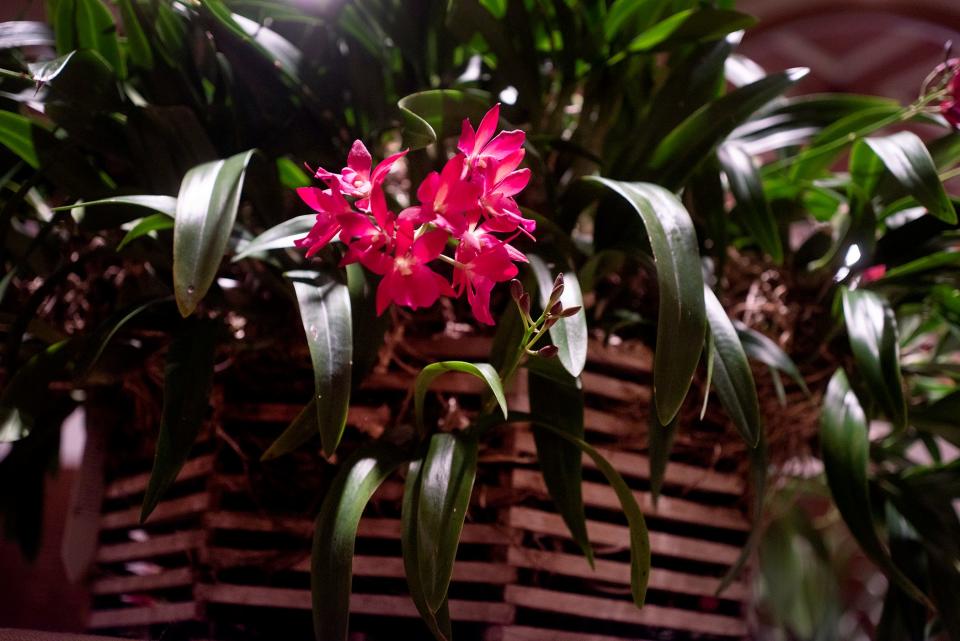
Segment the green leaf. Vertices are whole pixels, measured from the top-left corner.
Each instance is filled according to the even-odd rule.
[[[159,433],[153,466],[141,509],[140,523],[145,521],[174,481],[188,457],[193,444],[208,413],[210,393],[212,387],[216,325],[212,320],[190,322],[175,338],[168,351],[164,376],[164,394]]]
[[[915,133],[902,131],[885,137],[868,138],[864,141],[882,161],[908,194],[912,196],[934,216],[949,224],[958,224],[957,214],[944,188],[931,155],[922,141]]]
[[[703,41],[717,40],[729,33],[751,27],[756,23],[756,19],[740,12],[704,6],[700,8],[681,11],[663,20],[637,36],[628,44],[626,51],[632,53],[666,49],[680,45]]]
[[[151,233],[157,231],[173,229],[175,224],[174,219],[166,214],[153,214],[153,215],[140,219],[127,233],[117,246],[117,251],[121,251],[125,247],[134,240]]]
[[[386,478],[405,461],[403,453],[394,446],[380,441],[374,441],[361,446],[343,465],[326,493],[320,512],[316,519],[311,556],[311,586],[315,636],[318,641],[348,641],[349,608],[352,580],[352,565],[356,536],[362,512],[373,494]]]
[[[783,263],[783,250],[779,227],[765,195],[760,173],[751,156],[738,143],[726,143],[719,148],[718,157],[722,168],[728,179],[731,193],[736,197],[737,212],[745,229],[753,240],[778,264]]]
[[[713,385],[721,402],[747,444],[752,448],[758,444],[761,430],[758,399],[754,379],[742,345],[735,329],[722,305],[712,290],[704,284],[705,305],[711,335],[713,336],[714,364]]]
[[[653,152],[648,165],[658,183],[670,187],[678,187],[717,146],[730,133],[757,110],[790,88],[809,72],[804,68],[794,68],[784,72],[770,75],[758,81],[736,89],[716,100],[705,105],[692,114],[662,139]]]
[[[72,0],[75,4],[75,21],[73,26],[76,30],[76,49],[91,49],[97,52],[106,60],[121,79],[126,77],[126,69],[124,60],[121,54],[116,25],[109,8],[100,0]]]
[[[132,3],[135,0],[118,0],[128,47],[130,59],[134,66],[147,70],[153,69],[154,62],[152,50],[149,41],[137,16]]]
[[[559,319],[548,331],[553,344],[558,348],[558,359],[573,377],[579,376],[586,364],[588,344],[588,333],[585,313],[582,309],[584,305],[578,279],[572,270],[563,273],[564,281],[564,288],[560,301],[565,309],[571,307],[581,307],[580,311],[569,317]],[[537,282],[541,307],[546,305],[554,285],[554,278],[549,267],[539,256],[530,253],[528,257],[530,266]]]
[[[288,426],[261,456],[261,461],[273,460],[294,451],[319,434],[317,403],[313,398],[298,414]]]
[[[113,197],[89,201],[83,201],[70,205],[53,208],[53,211],[70,210],[77,208],[102,205],[108,205],[125,204],[154,210],[172,219],[176,216],[177,208],[177,198],[163,195],[131,195]]]
[[[752,521],[750,533],[737,559],[721,580],[716,591],[717,595],[721,594],[740,574],[760,542],[763,531],[762,519],[766,496],[767,482],[768,454],[766,437],[764,432],[761,428],[757,446],[749,450],[749,469],[753,490]]]
[[[418,559],[420,567],[419,575],[427,607],[436,614],[445,603],[460,537],[476,474],[478,451],[478,440],[451,433],[437,433],[431,437],[428,450],[423,460],[420,483],[417,528]]]
[[[347,285],[327,274],[307,271],[297,271],[286,274],[293,282],[310,353],[314,373],[316,412],[323,450],[328,457],[335,452],[343,433],[348,413],[351,389],[353,343],[352,330],[352,309]]]
[[[358,386],[379,361],[379,355],[390,320],[389,315],[377,315],[375,302],[376,288],[376,277],[368,272],[358,263],[352,263],[346,266],[347,280],[351,302],[353,326],[353,356],[352,377],[354,386]]]
[[[421,370],[416,378],[414,388],[415,415],[418,428],[423,435],[427,434],[423,413],[426,394],[433,381],[438,377],[448,372],[458,372],[468,374],[483,381],[493,394],[505,418],[507,417],[508,410],[507,403],[499,375],[494,367],[487,363],[472,363],[461,361],[443,361],[428,365]]]
[[[869,446],[866,415],[859,400],[851,389],[844,369],[838,369],[829,382],[820,416],[820,440],[827,481],[840,515],[863,550],[889,578],[914,599],[927,604],[927,598],[893,563],[876,530],[867,481]]]
[[[276,160],[278,175],[281,184],[288,189],[294,189],[311,185],[311,179],[298,165],[288,158],[281,157]]]
[[[632,491],[614,467],[588,443],[552,425],[542,422],[536,417],[532,417],[533,422],[557,436],[573,444],[590,457],[617,495],[630,529],[631,561],[631,593],[634,603],[639,607],[643,607],[650,571],[650,551],[649,536],[644,517]]]
[[[402,502],[401,515],[401,543],[405,574],[413,601],[422,618],[434,636],[439,641],[448,641],[452,638],[451,623],[446,599],[436,613],[427,606],[426,595],[420,573],[420,553],[418,539],[418,532],[422,460],[416,460],[409,463]]]
[[[907,410],[900,365],[899,341],[896,322],[892,310],[883,298],[874,292],[862,289],[852,290],[843,288],[842,293],[844,317],[851,346],[856,362],[858,371],[896,429],[900,430],[906,428]]]
[[[34,143],[33,130],[39,126],[27,118],[3,109],[0,113],[0,143],[6,147],[34,169],[39,168],[40,163]]]
[[[74,340],[65,340],[52,344],[32,357],[20,368],[6,384],[0,397],[0,443],[14,442],[29,436],[37,423],[42,420],[43,413],[49,408],[50,402],[49,384],[59,377],[64,377],[79,344]]]
[[[195,309],[215,279],[236,219],[245,171],[254,151],[250,150],[225,159],[202,164],[189,170],[183,179],[177,199],[176,222],[174,229],[173,258],[174,289],[178,306],[183,316],[189,316]]]
[[[703,282],[697,238],[690,216],[676,196],[661,187],[647,183],[631,183],[598,178],[591,178],[619,195],[631,205],[643,222],[648,235],[656,266],[660,294],[654,372],[654,386],[657,414],[661,423],[669,423],[676,415],[688,391],[699,361],[706,329],[706,319],[703,294]]]
[[[232,262],[237,262],[253,255],[276,249],[287,249],[295,247],[294,241],[303,238],[313,226],[316,220],[316,214],[305,214],[287,220],[265,231],[253,239],[239,247],[236,255],[232,258]]]
[[[407,95],[398,102],[403,124],[402,136],[404,145],[412,150],[424,148],[435,143],[439,140],[458,134],[464,119],[469,118],[477,127],[480,120],[492,104],[488,93],[472,90],[430,90]]]
[[[662,12],[664,7],[668,4],[666,0],[615,0],[608,10],[604,20],[604,34],[608,42],[613,40],[626,25],[642,29],[653,23]]]
[[[804,392],[809,395],[809,390],[803,377],[793,360],[772,340],[765,335],[739,322],[735,322],[737,333],[744,350],[748,357],[765,364],[769,367],[784,373],[791,377]]]
[[[582,454],[576,445],[535,424],[532,429],[537,451],[537,457],[546,486],[568,528],[575,543],[581,548],[589,563],[593,566],[593,552],[588,539],[582,491]],[[527,362],[530,414],[578,439],[584,439],[584,395],[580,380],[570,375],[558,360],[533,357]]]
[[[930,254],[909,262],[887,270],[881,280],[886,281],[915,276],[915,275],[934,270],[944,267],[948,267],[960,264],[960,251],[954,250],[947,250]]]

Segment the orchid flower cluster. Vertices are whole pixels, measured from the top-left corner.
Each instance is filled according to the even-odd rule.
[[[383,185],[394,164],[408,152],[404,150],[373,166],[371,154],[360,140],[354,142],[345,167],[338,174],[319,168],[315,174],[328,188],[306,187],[296,190],[301,199],[316,212],[316,221],[308,235],[295,243],[310,257],[336,238],[347,247],[340,265],[358,263],[382,278],[377,288],[376,305],[378,316],[392,303],[414,309],[432,306],[440,296],[466,297],[477,320],[488,325],[494,322],[489,308],[491,292],[497,283],[510,280],[519,272],[516,263],[528,261],[524,254],[510,244],[521,233],[532,239],[536,221],[524,218],[514,198],[530,181],[530,170],[518,168],[524,156],[525,132],[518,130],[496,132],[499,116],[499,104],[488,111],[476,130],[464,119],[456,153],[439,172],[431,172],[420,184],[416,193],[419,204],[395,213],[388,207]],[[431,264],[438,260],[453,265],[451,280],[432,268]],[[452,257],[443,252],[453,245]]]

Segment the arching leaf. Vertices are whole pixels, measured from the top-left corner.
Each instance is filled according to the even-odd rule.
[[[493,394],[505,418],[508,412],[507,403],[499,376],[496,370],[489,363],[472,363],[461,361],[444,361],[430,364],[422,369],[415,380],[414,394],[416,423],[422,434],[426,434],[423,413],[426,394],[433,381],[438,377],[448,372],[458,372],[468,374],[482,380],[488,387]]]

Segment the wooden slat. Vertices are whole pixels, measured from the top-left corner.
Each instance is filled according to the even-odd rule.
[[[454,567],[453,580],[457,582],[494,584],[499,585],[513,582],[516,578],[516,569],[509,564],[477,561],[457,561]],[[268,570],[272,561],[290,560],[290,555],[283,556],[272,550],[241,550],[229,548],[216,547],[206,550],[208,563],[216,569],[249,566],[265,566]],[[354,576],[393,578],[405,578],[405,573],[402,557],[370,556],[358,555],[353,558],[352,571]],[[295,572],[311,572],[309,555],[304,554],[301,558],[285,568],[281,566],[273,569],[284,569]]]
[[[738,477],[672,461],[666,468],[665,483],[669,485],[679,485],[688,490],[699,490],[739,495],[744,491],[743,481]],[[615,469],[626,476],[649,479],[649,460],[646,456],[597,446],[596,450],[607,459]],[[517,432],[514,443],[517,453],[533,455],[536,449],[532,434],[527,431]],[[583,460],[585,466],[595,469],[595,465],[591,459],[585,455]]]
[[[745,622],[737,618],[696,612],[648,604],[641,609],[629,601],[615,600],[578,594],[572,594],[537,588],[513,585],[505,587],[505,600],[509,603],[520,607],[608,621],[612,621],[724,636],[743,636],[747,632]]]
[[[513,548],[508,549],[508,563],[515,566],[557,574],[593,580],[602,580],[620,584],[630,585],[630,563],[596,559],[593,570],[582,555],[571,554],[524,548]],[[656,568],[650,573],[649,588],[699,596],[714,597],[721,579],[711,578]],[[747,599],[749,594],[743,583],[733,583],[720,595],[725,599],[739,601]]]
[[[146,607],[138,607],[119,609],[95,611],[91,613],[87,627],[91,629],[97,629],[116,628],[178,622],[194,620],[198,618],[198,611],[197,604],[193,602],[183,603],[162,603]]]
[[[158,536],[144,541],[102,545],[98,551],[97,558],[98,562],[108,563],[148,558],[192,550],[200,546],[204,539],[204,533],[199,531],[185,531],[167,535]]]
[[[145,473],[119,479],[109,484],[105,491],[106,498],[112,499],[137,494],[145,491],[151,473]],[[176,478],[176,482],[205,475],[212,471],[214,458],[212,455],[203,455],[186,462]]]
[[[734,546],[658,532],[649,532],[651,550],[654,555],[662,555],[722,565],[732,564],[738,557],[739,549]],[[560,516],[528,508],[514,506],[507,511],[507,525],[528,531],[570,539],[569,531]],[[624,549],[629,549],[629,527],[594,521],[587,521],[587,529],[590,540],[595,544],[618,546]]]
[[[271,423],[289,423],[303,410],[303,405],[288,403],[232,403],[224,407],[223,414],[223,420]],[[384,426],[390,417],[390,408],[386,405],[372,407],[357,405],[350,405],[347,422],[363,429],[370,426]]]
[[[211,585],[197,585],[195,592],[197,598],[206,602],[239,605],[297,609],[311,609],[311,596],[309,590],[219,584]],[[350,613],[398,617],[420,617],[409,597],[388,595],[355,594],[351,596]],[[514,608],[508,604],[458,600],[451,600],[449,604],[452,620],[504,624],[513,622]]]
[[[194,577],[191,568],[181,568],[150,575],[137,575],[110,577],[97,580],[91,585],[91,589],[94,594],[116,594],[138,592],[144,592],[161,589],[191,585]]]
[[[205,511],[209,508],[210,498],[208,493],[204,492],[180,498],[162,501],[150,515],[146,524],[150,525]],[[101,530],[107,530],[130,527],[139,526],[141,509],[139,506],[120,511],[106,513],[101,517],[100,524]]]
[[[750,530],[749,524],[740,512],[734,509],[710,506],[662,495],[655,506],[649,493],[635,491],[634,495],[645,514],[673,520],[741,531]],[[621,505],[614,490],[607,485],[588,482],[582,484],[583,492],[583,500],[586,505],[621,511]],[[542,497],[547,497],[548,493],[541,473],[535,470],[515,469],[512,473],[512,488],[533,492]]]
[[[614,637],[602,635],[538,628],[527,626],[503,626],[489,629],[485,634],[484,641],[626,641],[621,637]],[[631,641],[643,641],[635,637],[631,637]]]
[[[651,387],[617,378],[588,371],[585,371],[580,375],[585,393],[604,397],[610,399],[633,403],[649,403],[651,399]]]
[[[312,536],[313,528],[313,520],[298,518],[270,518],[246,513],[220,511],[208,513],[205,518],[205,523],[211,528],[269,532],[283,532],[308,537]],[[471,544],[509,545],[516,539],[512,532],[498,525],[467,523],[464,527],[461,542]],[[358,538],[400,539],[400,520],[384,518],[362,518],[358,531]]]

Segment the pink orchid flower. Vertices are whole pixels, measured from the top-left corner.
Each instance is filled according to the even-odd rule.
[[[462,126],[462,132],[458,142],[458,148],[466,157],[469,170],[484,170],[489,164],[501,162],[521,149],[525,139],[525,133],[521,130],[503,131],[493,137],[498,124],[500,107],[499,102],[486,113],[475,132],[468,118],[464,120]]]
[[[509,280],[517,276],[518,270],[513,261],[514,257],[509,246],[487,234],[482,234],[478,243],[461,242],[456,251],[455,259],[458,264],[453,275],[453,283],[457,296],[462,295],[466,290],[468,300],[475,317],[482,323],[490,325],[495,323],[490,311],[490,294],[496,283]]]
[[[939,103],[939,110],[942,116],[953,126],[960,128],[960,59],[952,59],[944,63],[944,67],[952,69],[954,74],[951,79],[948,85],[948,94],[946,98]]]
[[[345,195],[357,198],[356,206],[362,210],[369,210],[368,198],[374,186],[380,185],[396,162],[407,154],[407,149],[392,155],[381,162],[373,169],[372,164],[372,157],[362,141],[355,140],[348,155],[347,166],[343,168],[340,174],[334,174],[322,168],[317,169],[315,177],[329,182],[336,181],[339,185],[341,192]]]
[[[352,211],[349,204],[340,193],[330,189],[323,190],[315,187],[303,187],[296,190],[299,197],[312,209],[317,212],[316,221],[307,236],[294,242],[296,247],[307,247],[306,257],[311,257],[328,244],[331,240],[341,229],[337,216]]]
[[[390,259],[386,254],[392,251],[396,235],[396,216],[388,209],[382,188],[377,186],[371,191],[370,206],[372,216],[362,212],[350,211],[341,213],[338,217],[338,221],[341,226],[341,239],[347,244],[347,250],[341,261],[341,266],[356,262],[359,262],[373,272],[383,274],[386,270]]]
[[[423,180],[416,194],[421,205],[407,208],[403,213],[419,224],[432,223],[458,237],[466,230],[466,213],[476,209],[480,190],[478,186],[462,179],[465,157],[458,154],[448,161],[440,173],[432,172]]]
[[[485,179],[485,185],[491,185],[485,188],[484,192],[479,201],[486,219],[484,227],[490,231],[506,233],[511,233],[519,229],[531,238],[536,228],[536,222],[531,219],[524,218],[520,209],[513,197],[524,189],[529,182],[531,174],[529,169],[518,170],[507,173],[495,168],[488,168]]]
[[[412,220],[401,220],[398,224],[394,256],[385,270],[376,295],[377,315],[382,314],[391,302],[414,309],[432,306],[441,295],[453,296],[453,290],[444,277],[430,269],[427,264],[437,258],[445,247],[448,236],[447,231],[436,229],[424,233],[415,239]]]

